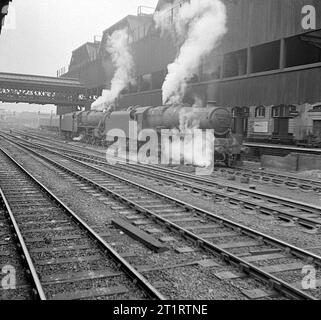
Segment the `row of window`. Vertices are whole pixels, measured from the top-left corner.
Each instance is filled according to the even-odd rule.
[[[279,105],[281,106],[276,106],[272,107],[271,112],[271,117],[275,118],[282,117],[289,117],[295,113],[296,111],[296,107],[291,105]],[[250,117],[250,108],[246,107],[240,108],[242,107],[236,107],[232,109],[232,114],[234,118],[241,117],[246,118]],[[259,106],[255,108],[255,118],[265,118],[267,114],[266,107],[263,106]]]
[[[223,66],[223,78],[241,76],[250,73],[255,73],[275,70],[283,68],[287,68],[321,62],[321,49],[320,45],[321,41],[321,31],[314,31],[303,36],[301,35],[284,39],[284,44],[280,40],[249,48],[230,53],[224,55],[222,64]]]
[[[275,70],[303,65],[311,64],[321,62],[321,31],[316,31],[304,35],[288,38],[284,40],[284,50],[281,50],[281,40],[276,41],[253,47],[225,54],[224,56],[216,56],[212,55],[205,60],[200,67],[198,73],[193,76],[189,83],[194,83],[232,77],[245,75],[249,73],[255,73]],[[138,86],[138,91],[145,91],[153,89],[160,89],[165,78],[165,71],[161,71],[148,75],[144,75],[137,81],[142,84]]]
[[[127,94],[140,92],[144,92],[152,90],[159,90],[162,88],[163,82],[164,82],[166,73],[165,70],[160,70],[162,71],[159,71],[148,74],[141,75],[137,77],[132,82],[128,84],[127,88],[122,91],[121,93],[123,94]]]
[[[220,79],[221,77],[226,78],[245,75],[248,73],[255,73],[280,69],[281,67],[285,68],[321,62],[321,47],[307,41],[311,37],[317,37],[312,33],[304,36],[298,36],[285,39],[285,50],[281,53],[281,41],[277,41],[254,47],[249,50],[246,49],[226,54],[223,56],[211,56],[204,61],[200,67],[198,73],[194,75],[189,82],[194,83]],[[166,73],[165,69],[160,71],[143,75],[137,77],[135,85],[131,85],[125,92],[130,93],[142,92],[152,90],[161,89],[165,78]],[[252,65],[248,69],[248,62]],[[249,60],[248,54],[252,55]],[[321,42],[321,33],[320,35],[320,44]]]

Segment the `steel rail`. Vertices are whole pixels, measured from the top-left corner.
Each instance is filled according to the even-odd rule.
[[[218,253],[227,263],[238,265],[243,272],[258,279],[262,280],[266,283],[270,284],[273,289],[295,298],[311,300],[317,300],[316,298],[300,290],[286,282],[262,270],[254,265],[214,244],[166,219],[126,197],[93,181],[57,162],[27,147],[22,147],[29,152],[53,165],[57,168],[69,174],[103,192],[110,195],[131,207],[148,216],[155,220],[160,222],[168,228],[177,232],[181,235],[213,253],[214,252]],[[310,264],[314,262],[320,266],[321,264],[321,257],[309,252],[249,228],[237,223],[185,202],[149,188],[145,187],[121,177],[83,162],[64,155],[58,155],[84,167],[109,176],[128,185],[133,186],[148,193],[170,201],[186,209],[200,214],[210,218],[225,226],[238,231],[242,234],[254,237],[264,244],[269,244],[275,247],[284,249],[287,253],[299,258],[307,260]]]
[[[28,171],[24,168],[14,159],[5,151],[0,147],[0,149],[15,165],[18,168],[47,195],[54,202],[78,224],[82,229],[86,231],[89,236],[98,243],[103,250],[117,262],[118,266],[120,266],[128,276],[135,280],[138,285],[152,298],[160,300],[166,300],[166,298],[155,288],[148,282],[146,278],[142,275],[123,258],[109,245],[85,222],[65,204],[58,198],[46,187]]]
[[[19,244],[19,248],[25,260],[24,261],[28,269],[27,275],[31,278],[32,285],[33,289],[32,289],[34,294],[36,298],[42,300],[46,300],[46,297],[34,265],[31,257],[24,240],[19,227],[13,214],[10,206],[3,191],[0,186],[0,196],[3,202],[6,211],[9,217],[9,220],[13,228]],[[3,152],[2,148],[0,148],[0,151]]]

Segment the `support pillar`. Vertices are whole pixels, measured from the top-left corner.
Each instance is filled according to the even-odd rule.
[[[246,74],[248,75],[252,73],[252,48],[250,47],[248,47],[247,52],[247,69]]]
[[[285,38],[281,39],[280,50],[280,61],[279,65],[280,69],[284,69],[286,66],[286,50],[285,39],[283,39]]]

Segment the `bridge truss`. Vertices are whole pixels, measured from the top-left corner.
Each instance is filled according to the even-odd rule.
[[[60,78],[41,76],[6,73],[0,73],[0,101],[5,102],[16,103],[20,102],[34,104],[53,104],[57,106],[86,107],[90,106],[93,101],[86,93],[87,91],[85,87],[81,85],[78,79]]]

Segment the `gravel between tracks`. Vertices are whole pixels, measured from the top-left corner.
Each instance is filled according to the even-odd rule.
[[[201,208],[222,216],[233,221],[240,223],[248,227],[292,244],[301,248],[317,247],[321,247],[321,234],[311,235],[304,232],[304,228],[299,226],[290,228],[281,226],[282,222],[277,219],[268,219],[262,214],[247,214],[246,211],[242,211],[237,207],[225,203],[213,203],[213,201],[207,200],[199,195],[184,191],[175,187],[163,185],[160,185],[150,179],[142,178],[136,175],[132,175],[116,170],[109,169],[109,171],[132,181],[168,195],[169,196],[173,196],[183,201],[185,201]]]
[[[106,226],[106,231],[110,231],[110,220],[115,217],[119,216],[116,212],[112,210],[106,205],[76,187],[69,181],[56,174],[50,165],[42,161],[31,161],[27,157],[19,157],[19,161],[26,169],[31,171],[38,179],[48,187],[82,218],[91,225],[99,226],[101,231],[101,226]],[[217,279],[208,269],[209,275],[202,272],[195,272],[194,267],[185,267],[183,272],[178,269],[169,269],[165,271],[167,276],[166,279],[170,276],[170,286],[176,284],[179,289],[180,295],[174,298],[185,299],[189,298],[198,299],[198,297],[206,299],[244,299],[246,298],[242,293],[227,282],[222,285],[219,284],[223,281]],[[153,258],[156,265],[162,262],[165,266],[167,261],[170,266],[171,254],[165,254],[163,257],[154,255]],[[211,258],[207,255],[196,252],[190,256],[181,257],[181,261],[185,259],[187,262],[192,256],[192,260],[200,260],[203,258]],[[154,277],[152,272],[145,275],[152,283],[158,279]],[[59,241],[59,246],[67,245],[69,241]],[[208,283],[213,283],[213,289],[208,292]],[[186,281],[186,276],[185,271],[189,274],[189,281]],[[125,251],[125,246],[121,246],[117,248]],[[258,283],[254,281],[254,288],[258,287]],[[66,272],[72,266],[66,265]],[[51,273],[54,266],[44,268],[49,268]],[[201,284],[195,288],[195,283]],[[182,242],[182,244],[186,246],[186,242]],[[121,295],[122,300],[125,297]],[[177,244],[181,244],[178,240]]]

